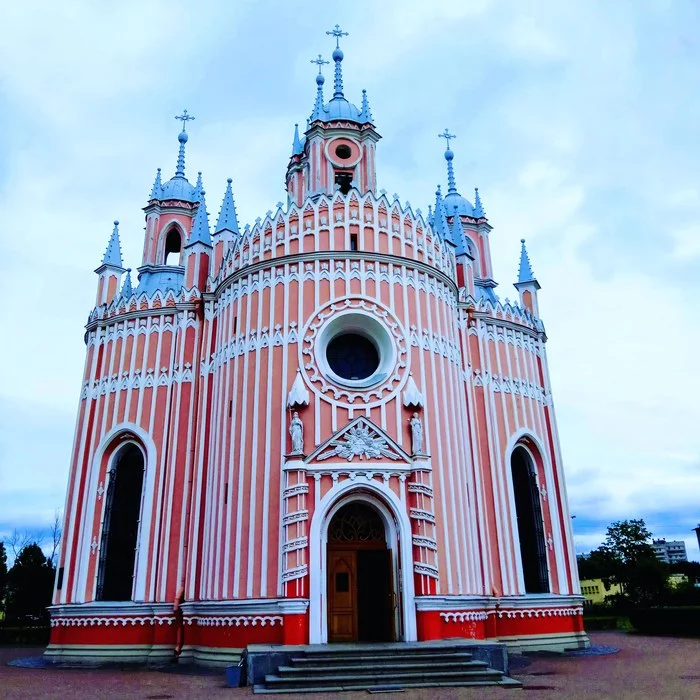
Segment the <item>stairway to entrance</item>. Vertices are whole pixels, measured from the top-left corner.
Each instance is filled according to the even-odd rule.
[[[494,644],[482,645],[454,640],[454,642],[418,643],[316,645],[301,647],[267,647],[270,655],[263,661],[263,647],[248,647],[248,677],[253,683],[255,693],[279,693],[334,692],[348,690],[384,690],[423,687],[450,686],[488,686],[521,687],[521,683],[506,676],[507,655],[502,645]]]

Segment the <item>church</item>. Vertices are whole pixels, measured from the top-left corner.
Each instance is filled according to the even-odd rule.
[[[504,642],[511,650],[559,650],[587,645],[571,524],[538,299],[540,288],[522,241],[514,302],[498,298],[490,251],[491,228],[477,188],[469,199],[460,193],[451,133],[444,130],[447,186],[425,194],[431,205],[424,211],[377,187],[376,166],[380,137],[365,90],[356,105],[344,95],[341,29],[328,32],[334,42],[332,96],[328,100],[320,55],[313,108],[303,134],[296,127],[286,171],[286,201],[245,227],[238,223],[232,179],[225,184],[218,216],[210,218],[201,173],[192,185],[184,166],[190,114],[183,112],[174,176],[158,173],[145,205],[145,238],[136,281],[122,259],[117,221],[97,273],[96,299],[85,329],[86,354],[67,491],[63,536],[51,614],[50,660],[151,662],[176,658],[225,665],[250,644],[309,644],[418,641],[457,638]]]

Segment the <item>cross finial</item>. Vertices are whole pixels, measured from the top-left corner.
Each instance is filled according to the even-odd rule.
[[[321,74],[323,64],[324,65],[329,64],[329,61],[323,60],[321,54],[319,54],[317,58],[310,61],[313,65],[314,64],[318,65],[319,75]]]
[[[181,120],[183,124],[182,129],[183,132],[186,131],[186,122],[195,119],[195,117],[188,114],[187,110],[185,108],[182,115],[176,115],[174,119]]]
[[[336,24],[333,30],[327,31],[326,34],[332,36],[336,37],[336,48],[339,48],[339,39],[344,36],[348,36],[348,32],[345,32],[341,30],[338,24]]]
[[[449,149],[450,144],[450,140],[456,138],[456,135],[452,134],[450,134],[448,129],[446,128],[443,133],[438,134],[438,137],[444,138],[446,141],[447,145],[447,149]]]

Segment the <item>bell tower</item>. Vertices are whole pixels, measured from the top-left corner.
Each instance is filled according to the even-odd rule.
[[[310,62],[318,66],[316,100],[303,137],[299,138],[298,127],[295,131],[292,154],[287,170],[287,188],[289,199],[299,205],[307,198],[323,194],[332,195],[337,189],[346,195],[354,187],[361,195],[376,190],[375,147],[380,137],[374,126],[366,91],[362,91],[361,108],[348,101],[344,95],[342,73],[343,52],[339,46],[340,38],[349,35],[337,26],[326,33],[336,39],[336,46],[332,54],[334,65],[334,89],[332,99],[325,105],[323,91],[325,80],[321,68],[328,63],[320,55]]]

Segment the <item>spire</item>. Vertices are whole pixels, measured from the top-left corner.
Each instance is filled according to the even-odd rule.
[[[161,176],[161,168],[158,168],[156,176],[150,195],[149,199],[160,199],[162,189]]]
[[[344,55],[342,51],[339,47],[339,41],[341,37],[348,36],[348,33],[341,30],[338,24],[336,24],[333,30],[327,31],[326,34],[336,38],[336,47],[333,52],[332,57],[335,63],[334,91],[333,98],[343,98],[342,69],[341,65]]]
[[[482,203],[480,199],[478,187],[475,188],[474,211],[474,218],[485,218],[486,216],[485,212],[483,208]]]
[[[453,240],[446,218],[444,204],[441,192],[441,187],[438,185],[436,192],[436,197],[435,208],[433,216],[433,227],[441,238],[450,243],[456,246],[458,241]]]
[[[369,123],[373,123],[373,119],[369,105],[365,88],[362,91],[362,106],[360,114],[360,120]]]
[[[128,299],[133,296],[133,292],[131,276],[131,268],[127,268],[126,273],[126,277],[122,287],[121,294],[122,298]]]
[[[324,76],[322,74],[322,66],[328,64],[329,62],[322,59],[322,55],[320,53],[317,58],[310,61],[312,63],[318,65],[318,73],[316,77],[317,89],[317,93],[313,111],[309,121],[312,121],[323,118],[324,107],[323,88],[325,80]]]
[[[212,245],[208,220],[208,216],[205,199],[205,192],[202,190],[190,237],[186,247],[194,245],[196,243],[201,243],[208,246]]]
[[[188,135],[186,132],[186,122],[196,118],[188,114],[186,108],[181,115],[175,117],[175,118],[182,121],[182,130],[178,135],[178,140],[180,144],[176,170],[176,176],[184,177],[185,173],[185,145],[188,139]]]
[[[199,201],[199,199],[202,193],[203,189],[202,174],[199,170],[195,187],[194,197],[195,195],[195,201]]]
[[[458,255],[464,254],[469,252],[465,245],[465,238],[457,205],[454,205],[453,219],[451,227],[451,236],[456,246],[456,251],[454,252]]]
[[[215,234],[227,230],[237,234],[239,233],[239,229],[231,185],[233,179],[227,178],[227,186],[222,203],[218,219],[215,230]]]
[[[437,135],[446,140],[447,146],[444,156],[447,162],[448,178],[448,195],[457,193],[452,162],[454,154],[450,148],[450,140],[456,138],[455,134],[450,134],[448,129],[446,128],[444,132]]]
[[[122,259],[120,246],[119,229],[118,230],[119,221],[115,220],[114,223],[114,228],[109,241],[106,251],[102,260],[102,265],[109,265],[113,267],[122,268]]]
[[[518,279],[518,283],[536,282],[537,281],[532,270],[525,244],[525,239],[521,239],[521,250]]]
[[[303,144],[300,138],[299,133],[298,124],[295,124],[295,127],[293,145],[292,156],[301,155],[303,152]]]

